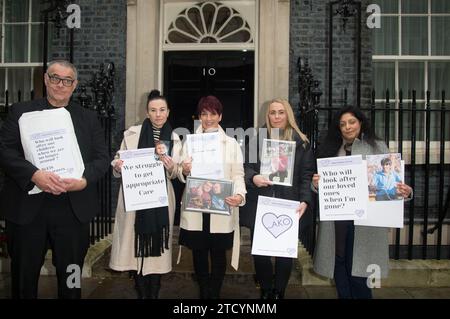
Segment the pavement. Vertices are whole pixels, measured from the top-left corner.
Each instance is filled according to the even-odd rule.
[[[108,276],[96,276],[82,279],[82,299],[136,299],[136,294],[134,288],[134,282],[127,273],[113,273]],[[198,287],[191,274],[173,271],[175,272],[163,275],[160,299],[198,299]],[[374,299],[450,299],[450,287],[432,288],[388,287],[373,290]],[[222,299],[259,299],[259,289],[255,283],[252,276],[243,276],[227,275],[225,279],[221,294]],[[335,287],[327,286],[300,286],[293,284],[289,284],[286,291],[285,299],[336,299]],[[41,276],[39,283],[39,291],[38,295],[40,299],[55,299],[57,295],[56,285],[57,281],[55,276]],[[10,298],[10,274],[1,274],[0,279],[0,299]]]
[[[111,270],[108,266],[110,254],[110,247],[92,268],[92,276],[88,278],[82,278],[82,299],[137,299],[133,280],[128,272],[118,272]],[[162,276],[162,286],[160,292],[160,299],[198,299],[198,288],[193,276],[191,254],[187,249],[183,249],[181,264],[176,264],[178,253],[178,245],[173,245],[173,258],[174,264],[172,272]],[[244,240],[241,249],[241,254],[239,271],[234,271],[229,265],[225,278],[221,294],[221,299],[258,299],[260,294],[259,287],[255,284],[253,265],[250,253],[249,240]],[[450,299],[450,287],[382,287],[373,290],[374,299]],[[293,270],[285,295],[285,299],[336,299],[335,287],[329,285],[325,286],[313,285],[308,286],[302,285],[299,272],[300,267],[296,264]],[[54,275],[41,276],[39,282],[39,291],[38,295],[40,299],[52,299],[57,298],[56,279]],[[10,273],[0,273],[0,299],[10,299]],[[174,244],[178,240],[174,238]]]

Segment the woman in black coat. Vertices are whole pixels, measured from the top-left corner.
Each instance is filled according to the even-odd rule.
[[[270,103],[266,113],[267,138],[292,141],[296,141],[295,158],[293,173],[292,186],[273,185],[271,181],[260,174],[260,152],[258,152],[257,161],[253,160],[251,147],[247,147],[246,155],[247,159],[244,166],[247,191],[247,202],[240,215],[241,225],[250,228],[253,237],[258,195],[298,201],[302,202],[297,210],[300,219],[312,201],[312,193],[310,187],[310,182],[315,169],[315,161],[306,136],[301,132],[296,123],[292,109],[288,101],[281,99],[274,99]],[[261,287],[261,299],[273,298],[280,299],[284,297],[285,289],[288,283],[292,268],[292,258],[275,257],[275,269],[270,256],[253,255],[256,275],[257,280]],[[249,145],[255,145],[260,138],[257,136],[254,140],[250,141]]]

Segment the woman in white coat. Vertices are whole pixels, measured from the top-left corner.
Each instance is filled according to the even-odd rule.
[[[124,133],[124,138],[121,144],[121,150],[129,150],[150,147],[154,147],[165,167],[167,188],[169,199],[169,206],[165,207],[129,212],[125,212],[122,191],[121,187],[119,194],[115,220],[112,248],[110,263],[110,268],[117,271],[133,271],[135,275],[135,285],[139,299],[157,299],[159,294],[161,274],[167,273],[172,270],[172,236],[175,210],[176,206],[174,191],[170,180],[176,178],[178,170],[179,154],[181,147],[180,139],[173,131],[168,121],[169,111],[166,99],[156,89],[149,94],[147,105],[147,116],[142,125],[129,127]],[[117,154],[112,162],[114,177],[120,177],[123,162]]]
[[[223,165],[224,179],[233,181],[234,185],[233,195],[225,198],[225,202],[231,207],[231,215],[225,215],[182,211],[180,217],[180,245],[188,247],[192,250],[194,269],[199,286],[201,299],[219,298],[220,292],[226,269],[226,251],[233,248],[231,265],[237,270],[238,266],[240,239],[238,206],[244,206],[246,190],[244,179],[243,156],[239,145],[235,139],[227,136],[219,124],[222,117],[223,106],[215,96],[207,96],[200,99],[197,110],[202,125],[195,132],[199,134],[213,132],[219,132],[219,142],[222,149],[223,159],[217,159],[217,165]],[[188,156],[186,143],[184,144],[181,157],[182,161],[179,174],[179,179],[185,181],[186,176],[190,175],[192,167],[192,159]],[[211,260],[211,271],[209,265],[209,256]]]

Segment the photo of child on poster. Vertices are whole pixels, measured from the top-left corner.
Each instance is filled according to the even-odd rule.
[[[401,163],[401,153],[392,153],[390,154],[386,154],[370,155],[366,157],[367,162],[369,195],[369,201],[383,201],[402,200],[402,196],[397,191],[397,183],[402,182],[404,174],[403,173]]]
[[[232,195],[233,186],[231,181],[217,180],[211,180],[199,178],[188,177],[186,182],[185,203],[185,210],[202,212],[206,212],[224,214],[230,214],[230,207],[225,203],[225,198]]]
[[[295,142],[265,139],[262,150],[260,174],[264,176],[274,184],[292,186],[293,168],[295,157]]]

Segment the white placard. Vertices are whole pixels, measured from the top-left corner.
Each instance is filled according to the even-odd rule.
[[[168,197],[166,184],[164,167],[162,162],[156,159],[155,154],[155,148],[144,148],[135,150],[119,151],[120,158],[123,162],[121,173],[122,175],[122,187],[124,196],[125,208],[127,212],[145,209],[168,206]]]
[[[55,173],[64,178],[81,178],[85,169],[70,114],[65,108],[57,108],[55,109],[23,113],[19,120],[19,125],[21,141],[24,152],[25,158],[39,169],[45,170]],[[42,191],[36,185],[28,194],[40,193]]]
[[[276,256],[280,257],[297,258],[298,250],[298,218],[296,211],[301,202],[274,198],[272,197],[258,196],[258,200],[252,248],[252,255]]]
[[[75,163],[72,158],[71,146],[69,141],[70,137],[66,129],[59,129],[61,130],[49,131],[42,133],[37,133],[30,136],[31,148],[32,157],[38,168],[55,173],[62,177],[69,177],[75,170]]]
[[[317,159],[318,173],[320,175],[319,188],[319,195],[320,221],[335,220],[350,220],[367,219],[367,214],[368,190],[366,165],[363,163],[361,155],[347,156]]]
[[[367,208],[368,208],[367,216],[367,220],[355,220],[354,224],[364,226],[382,227],[399,228],[403,228],[404,222],[404,200],[393,200],[387,201],[373,200],[369,200]],[[400,175],[403,182],[404,182],[404,162],[405,161],[401,160],[401,167],[402,167]]]
[[[200,178],[219,179],[224,179],[222,148],[220,146],[220,136],[218,132],[214,133],[209,133],[191,134],[187,135],[187,151],[189,156],[192,157],[192,163],[191,176]]]

